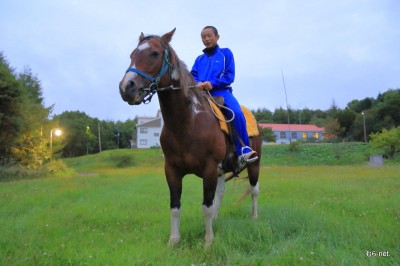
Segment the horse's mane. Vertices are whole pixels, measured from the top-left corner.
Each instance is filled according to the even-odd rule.
[[[169,45],[170,52],[172,56],[171,58],[173,67],[178,71],[179,75],[180,84],[178,85],[182,88],[187,88],[196,84],[196,83],[188,69],[186,64],[181,60],[179,58],[176,53],[174,49]]]
[[[139,43],[145,40],[152,38],[159,40],[164,47],[164,48],[168,48],[170,52],[171,64],[174,69],[178,71],[179,75],[179,87],[184,88],[185,94],[186,94],[188,90],[191,90],[187,88],[196,84],[196,83],[187,67],[187,65],[181,60],[179,58],[177,54],[170,44],[165,44],[161,38],[160,36],[154,35],[148,35],[143,38],[144,39],[139,40]]]

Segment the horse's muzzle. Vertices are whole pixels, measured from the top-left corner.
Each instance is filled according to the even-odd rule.
[[[139,89],[138,90],[135,86],[135,84],[133,81],[129,81],[125,86],[124,88],[122,83],[121,82],[119,87],[121,98],[130,105],[137,105],[141,104],[143,100],[143,95],[142,97],[143,91]]]

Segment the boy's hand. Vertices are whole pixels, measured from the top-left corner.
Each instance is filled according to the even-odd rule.
[[[204,81],[206,82],[200,82],[197,84],[200,90],[211,90],[212,88],[212,86],[210,82],[208,81]]]

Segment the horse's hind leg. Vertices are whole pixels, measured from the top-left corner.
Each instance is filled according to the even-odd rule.
[[[248,165],[248,174],[250,186],[250,190],[252,199],[252,216],[254,219],[258,218],[258,206],[259,184],[259,176],[260,168],[261,152],[261,148],[262,140],[260,136],[254,136],[256,137],[252,137],[250,142],[251,144],[252,149],[256,151],[258,154],[258,160],[252,164]]]
[[[248,168],[248,173],[250,185],[250,189],[252,200],[252,217],[256,219],[257,217],[258,219],[258,205],[259,185],[258,179],[259,173],[259,166],[257,161],[254,165],[249,165]]]
[[[221,174],[218,178],[217,186],[215,194],[214,204],[214,208],[213,219],[216,219],[218,216],[219,210],[223,199],[225,188],[225,175],[223,174]]]
[[[218,176],[216,171],[217,167],[207,166],[203,174],[203,212],[205,220],[205,247],[209,247],[213,242],[214,236],[212,225],[212,221],[214,212],[213,200],[214,198],[217,185],[217,180]]]

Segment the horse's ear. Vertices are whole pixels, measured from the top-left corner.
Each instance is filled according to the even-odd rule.
[[[162,39],[165,43],[169,43],[172,39],[172,35],[173,36],[176,29],[175,27],[172,31],[165,34],[161,37]]]
[[[141,34],[139,37],[139,42],[141,42],[145,37],[145,36],[142,31]]]

